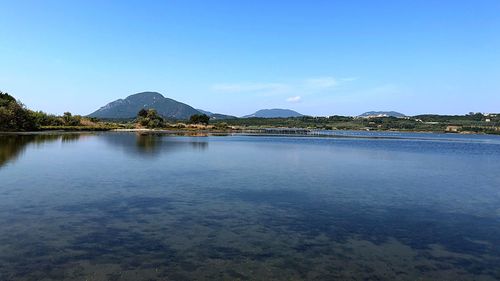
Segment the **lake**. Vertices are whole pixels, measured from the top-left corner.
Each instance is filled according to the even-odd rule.
[[[184,136],[156,133],[83,133],[0,135],[0,280],[345,280],[500,280],[500,136],[351,132],[338,131],[322,137],[307,136],[231,135],[224,136],[206,135]]]

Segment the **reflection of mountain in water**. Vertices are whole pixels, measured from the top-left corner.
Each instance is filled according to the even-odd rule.
[[[172,134],[158,133],[139,133],[135,134],[123,133],[115,133],[111,134],[102,134],[101,139],[116,147],[117,146],[122,147],[126,153],[131,153],[142,156],[153,157],[165,152],[172,152],[185,149],[194,149],[203,150],[208,148],[208,140],[201,137],[172,138]]]
[[[22,154],[29,144],[41,144],[47,142],[53,142],[59,140],[63,142],[69,142],[78,140],[83,134],[25,134],[19,135],[10,134],[6,135],[0,135],[0,168],[6,164],[10,161],[15,159]]]

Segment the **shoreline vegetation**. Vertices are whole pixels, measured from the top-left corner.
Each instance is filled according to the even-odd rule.
[[[500,114],[470,113],[466,115],[421,115],[410,117],[372,117],[368,118],[344,116],[315,117],[307,116],[283,118],[239,118],[215,120],[204,114],[196,114],[191,116],[189,120],[179,120],[167,119],[161,116],[153,109],[143,109],[139,111],[135,119],[107,120],[77,115],[65,112],[62,117],[28,109],[19,101],[9,94],[0,92],[0,132],[68,131],[145,131],[197,132],[220,133],[242,132],[255,130],[276,129],[291,129],[316,131],[321,130],[385,131],[404,132],[421,132],[475,134],[493,134],[500,135]]]

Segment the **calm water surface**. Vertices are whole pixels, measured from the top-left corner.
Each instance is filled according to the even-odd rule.
[[[331,137],[267,136],[176,136],[164,134],[106,133],[15,135],[0,135],[0,280],[345,280],[500,280],[500,137],[417,134],[343,132]]]

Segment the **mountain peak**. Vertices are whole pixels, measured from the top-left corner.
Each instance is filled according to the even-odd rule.
[[[200,114],[197,110],[188,105],[163,96],[163,95],[157,92],[142,92],[131,95],[124,99],[119,99],[109,103],[89,115],[89,117],[94,117],[108,119],[128,119],[135,118],[140,109],[154,109],[163,117],[175,119],[189,119],[189,117],[195,114]]]
[[[393,111],[368,111],[358,116],[361,117],[371,118],[376,117],[395,117],[400,118],[405,117],[405,115],[401,113]]]
[[[279,118],[298,117],[303,116],[303,115],[295,111],[288,109],[272,108],[274,109],[263,109],[259,110],[254,113],[249,115],[243,116],[245,118],[255,117],[260,118]]]
[[[145,91],[147,92],[142,92],[131,95],[126,98],[126,99],[141,98],[165,98],[163,95],[157,92]]]

